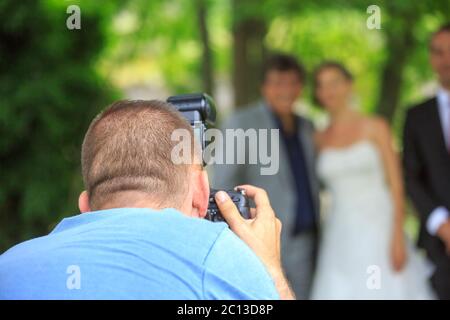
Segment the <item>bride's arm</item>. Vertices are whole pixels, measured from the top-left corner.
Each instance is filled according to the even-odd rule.
[[[397,271],[401,270],[406,261],[406,254],[403,229],[404,221],[405,203],[401,164],[398,154],[394,148],[394,143],[389,126],[382,118],[376,118],[374,121],[373,135],[381,153],[387,181],[389,185],[394,207],[394,225],[391,251],[393,267]]]
[[[320,151],[321,146],[322,134],[321,132],[317,131],[317,128],[313,133],[313,141],[316,151],[316,152]]]

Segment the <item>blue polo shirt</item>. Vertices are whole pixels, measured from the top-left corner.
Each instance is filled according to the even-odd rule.
[[[173,209],[155,210],[135,208],[122,208],[85,213],[62,220],[49,235],[24,242],[8,250],[0,256],[0,299],[279,299],[273,282],[262,263],[249,247],[232,232],[225,223],[213,223],[202,219],[188,217]]]

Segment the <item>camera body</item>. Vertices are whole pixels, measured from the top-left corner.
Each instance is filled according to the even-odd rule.
[[[244,190],[238,189],[236,190],[225,190],[230,197],[240,213],[245,219],[250,219],[250,211],[249,202]],[[225,221],[219,210],[215,201],[215,195],[218,190],[214,189],[210,190],[209,202],[206,219],[215,222],[223,222]]]
[[[197,139],[201,146],[203,151],[207,144],[205,130],[214,125],[216,118],[216,111],[213,99],[208,95],[204,93],[197,93],[195,94],[189,94],[172,96],[167,99],[167,102],[174,106],[183,115],[193,128],[195,139]],[[238,209],[241,215],[246,219],[250,218],[250,210],[249,201],[245,194],[244,190],[236,189],[238,190],[228,190],[226,191]],[[209,202],[206,219],[214,222],[225,221],[219,210],[214,197],[218,190],[211,189],[210,192]]]

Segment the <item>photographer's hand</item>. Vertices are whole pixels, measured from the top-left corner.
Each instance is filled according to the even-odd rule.
[[[243,185],[238,188],[245,190],[248,197],[252,198],[255,202],[256,208],[251,210],[251,219],[245,220],[239,213],[235,205],[225,191],[221,191],[216,193],[215,199],[221,213],[234,233],[235,233],[252,249],[261,260],[267,269],[272,278],[279,293],[281,299],[296,299],[283,272],[281,264],[280,246],[281,222],[276,216],[271,206],[266,192],[262,189],[248,185]]]

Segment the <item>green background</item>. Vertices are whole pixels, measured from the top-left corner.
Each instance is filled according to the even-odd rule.
[[[79,159],[81,142],[90,120],[104,107],[118,98],[164,98],[177,93],[207,91],[217,98],[220,120],[234,108],[242,106],[258,97],[261,63],[271,52],[280,51],[293,54],[303,62],[309,71],[326,58],[341,61],[355,74],[355,106],[365,113],[377,113],[386,117],[392,125],[396,140],[400,141],[405,108],[433,93],[436,83],[428,62],[427,45],[430,33],[450,19],[450,1],[386,1],[372,1],[216,0],[58,1],[54,0],[28,1],[2,0],[0,6],[0,252],[21,241],[48,233],[60,219],[77,213],[77,197],[82,188]],[[320,125],[327,122],[322,113],[312,105],[309,83],[298,105],[298,111],[309,115]],[[69,5],[78,5],[81,11],[81,30],[69,30],[65,23],[71,14],[66,11]],[[367,26],[367,7],[374,4],[380,7],[381,29],[370,30]],[[413,217],[408,220],[407,229],[414,235],[416,224]]]

